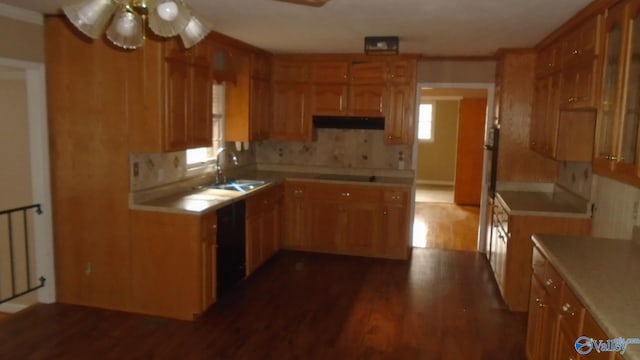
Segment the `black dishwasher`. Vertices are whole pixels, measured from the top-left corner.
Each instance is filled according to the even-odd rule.
[[[218,245],[217,252],[217,294],[220,295],[226,293],[245,277],[246,260],[245,249],[245,203],[242,199],[217,210],[217,241]]]

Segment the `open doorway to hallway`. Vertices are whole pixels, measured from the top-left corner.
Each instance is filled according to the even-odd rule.
[[[478,247],[478,237],[482,182],[484,150],[483,148],[487,110],[488,88],[431,88],[424,87],[420,89],[417,143],[416,185],[413,247],[439,248],[468,251],[476,251]]]

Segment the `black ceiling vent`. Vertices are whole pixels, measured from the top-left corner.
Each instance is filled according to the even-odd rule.
[[[315,128],[351,129],[383,130],[385,119],[384,117],[365,117],[343,116],[313,116],[313,124]]]

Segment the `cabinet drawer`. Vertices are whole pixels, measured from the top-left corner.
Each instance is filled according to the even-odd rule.
[[[384,194],[384,202],[389,203],[396,203],[400,204],[405,203],[405,202],[407,198],[407,193],[404,191],[399,190],[397,191],[385,191]]]
[[[313,199],[332,201],[380,201],[381,191],[374,188],[365,188],[346,185],[324,184],[316,184],[308,187],[308,198]]]
[[[269,189],[250,196],[246,200],[246,216],[250,217],[258,215],[272,208],[279,200],[282,195],[281,186],[277,186],[272,189]]]
[[[544,282],[545,280],[545,272],[546,260],[539,250],[539,249],[534,246],[532,256],[532,268],[533,274],[539,281]]]
[[[576,338],[581,335],[585,310],[584,306],[582,304],[577,298],[571,289],[567,285],[566,283],[562,283],[562,290],[561,303],[560,309],[562,317],[561,318],[561,323],[570,334],[571,335]]]
[[[545,288],[549,295],[549,303],[553,305],[556,310],[559,306],[561,298],[561,291],[563,282],[562,279],[557,272],[548,261],[545,265],[545,274],[543,284]]]

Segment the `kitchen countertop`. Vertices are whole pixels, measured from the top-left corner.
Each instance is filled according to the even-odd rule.
[[[271,171],[258,171],[245,172],[233,178],[246,179],[264,180],[268,183],[248,193],[243,193],[234,191],[204,188],[207,184],[212,184],[214,176],[210,174],[193,179],[152,189],[130,193],[129,200],[130,209],[135,210],[156,211],[199,215],[218,209],[234,202],[248,197],[286,180],[296,180],[324,182],[364,186],[413,186],[413,177],[374,176],[371,182],[371,175],[314,173]]]
[[[610,338],[640,338],[640,244],[630,240],[558,236],[533,234],[532,239],[580,300],[596,321]],[[624,355],[624,359],[640,360],[640,344],[630,344]]]
[[[554,191],[550,192],[536,191],[516,191],[512,190],[504,191],[499,190],[496,194],[496,198],[510,215],[552,216],[586,218],[590,217],[588,210],[588,202],[576,196],[564,191]]]

